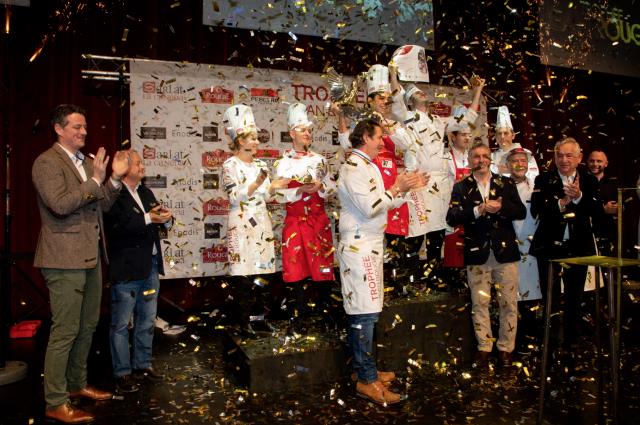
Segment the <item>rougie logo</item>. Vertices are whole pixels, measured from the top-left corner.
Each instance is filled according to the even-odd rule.
[[[220,215],[224,216],[228,215],[230,205],[229,200],[222,197],[213,198],[203,203],[203,214],[206,216],[213,216]]]
[[[220,86],[215,87],[207,88],[200,90],[199,94],[203,103],[229,104],[233,103],[234,94],[233,90],[229,90],[224,88]]]
[[[227,248],[226,244],[214,244],[211,248],[207,248],[203,250],[202,257],[202,263],[216,263],[218,262],[225,263],[228,261],[228,257]]]
[[[213,168],[221,167],[226,160],[232,156],[231,152],[220,149],[216,150],[202,153],[202,167]]]

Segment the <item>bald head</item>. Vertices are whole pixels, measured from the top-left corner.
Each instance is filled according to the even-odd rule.
[[[595,176],[600,180],[604,176],[604,172],[608,164],[608,160],[606,155],[603,151],[595,150],[597,151],[592,151],[588,158],[587,163],[588,168],[591,174]]]

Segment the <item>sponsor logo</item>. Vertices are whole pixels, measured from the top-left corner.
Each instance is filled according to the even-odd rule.
[[[291,137],[289,132],[281,132],[280,135],[280,142],[283,143],[292,143],[292,137]]]
[[[175,83],[175,79],[171,79],[169,80],[163,80],[159,82],[153,81],[146,81],[142,83],[142,89],[143,99],[148,100],[180,101],[188,100],[189,94],[187,93],[195,88],[184,89],[182,85]]]
[[[156,85],[155,81],[146,81],[142,83],[142,89],[143,93],[155,93],[156,91]]]
[[[232,156],[232,153],[221,149],[216,150],[202,153],[202,166],[209,168],[216,168],[221,167],[226,160]]]
[[[205,240],[206,239],[219,239],[222,225],[219,223],[204,223]]]
[[[211,216],[222,215],[224,216],[228,215],[230,205],[229,200],[222,197],[217,197],[219,198],[214,198],[207,201],[203,204],[203,214],[206,216]]]
[[[199,185],[200,181],[196,178],[191,177],[187,178],[182,177],[184,178],[178,178],[173,180],[171,184],[173,186],[177,188],[184,187],[188,187],[195,186]]]
[[[224,244],[217,244],[209,248],[204,249],[202,255],[202,263],[213,263],[220,262],[224,263],[228,261],[227,246]]]
[[[179,138],[200,137],[201,135],[197,130],[190,128],[186,130],[175,129],[171,130],[171,136],[174,138]]]
[[[279,95],[278,90],[269,88],[251,88],[250,91],[251,100],[255,103],[260,104],[266,104],[277,103],[279,99]]]
[[[178,167],[192,165],[189,156],[191,154],[180,151],[168,150],[161,150],[146,146],[143,149],[143,158],[146,165],[162,167]]]
[[[182,249],[172,247],[171,244],[164,249],[163,254],[164,260],[166,265],[171,264],[172,261],[175,264],[183,264],[185,259],[185,251]]]
[[[203,126],[203,132],[202,134],[203,138],[203,142],[217,142],[218,140],[218,128],[217,124],[215,124],[211,126]]]
[[[264,129],[260,129],[258,132],[258,138],[260,143],[264,144],[269,142],[270,140],[270,134],[268,130]]]
[[[429,106],[429,110],[431,114],[437,115],[441,117],[448,117],[451,115],[452,109],[450,105],[445,104],[441,102],[436,102],[438,103],[431,103]]]
[[[184,216],[186,207],[185,201],[175,201],[171,199],[164,199],[160,201],[162,205],[171,210],[172,214],[175,216]]]
[[[192,226],[188,228],[178,228],[178,226],[174,226],[171,230],[172,237],[176,238],[193,237],[201,237],[203,230],[200,228],[194,227]]]
[[[217,174],[204,174],[203,177],[203,188],[206,189],[219,189],[219,175]]]
[[[161,139],[166,139],[166,128],[162,127],[141,127],[139,137],[142,139],[154,139],[152,140]]]
[[[338,137],[338,131],[332,131],[331,136],[332,141],[332,145],[340,145]]]
[[[256,158],[267,159],[276,159],[280,157],[280,151],[277,149],[259,149],[256,154]]]
[[[145,176],[144,181],[145,186],[149,187],[150,188],[167,188],[167,177],[165,176],[157,175],[155,176]]]
[[[199,93],[202,103],[229,104],[233,103],[234,94],[233,90],[229,90],[224,88],[220,86],[215,87],[202,89]]]

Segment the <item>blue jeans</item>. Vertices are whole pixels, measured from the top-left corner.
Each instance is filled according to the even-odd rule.
[[[133,369],[143,369],[151,367],[152,353],[152,344],[154,332],[154,325],[157,309],[157,302],[160,286],[157,266],[158,256],[153,256],[151,273],[146,279],[133,281],[120,281],[113,284],[111,288],[111,315],[110,344],[112,359],[113,373],[116,378],[130,374]],[[134,325],[133,334],[133,355],[131,355],[129,340],[129,323],[132,316]]]
[[[348,325],[347,334],[347,344],[352,356],[352,365],[359,381],[366,384],[373,382],[377,380],[377,369],[373,351],[373,341],[375,324],[377,323],[380,313],[371,313],[367,314],[347,315],[347,321]]]

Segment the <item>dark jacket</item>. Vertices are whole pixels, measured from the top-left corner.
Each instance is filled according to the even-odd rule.
[[[153,245],[156,246],[158,257],[158,274],[164,274],[161,248],[159,240],[159,229],[162,224],[145,224],[144,213],[155,207],[158,203],[152,191],[143,185],[139,186],[137,190],[146,211],[141,211],[138,205],[127,188],[123,185],[120,194],[111,209],[105,216],[107,228],[107,243],[110,260],[109,275],[113,282],[147,279],[151,270]]]
[[[563,184],[557,169],[545,172],[536,177],[531,202],[531,212],[533,217],[539,220],[539,224],[534,236],[529,253],[537,257],[551,259],[564,257],[568,251],[574,256],[586,256],[595,254],[595,247],[591,221],[595,217],[601,217],[603,213],[603,205],[600,198],[597,179],[582,169],[578,168],[579,181],[582,197],[578,204],[570,202],[562,213],[557,202],[564,197]],[[569,229],[569,240],[563,245],[566,224]]]
[[[465,265],[480,265],[487,262],[491,248],[498,263],[514,262],[520,260],[520,254],[512,221],[526,218],[526,208],[520,199],[515,183],[511,179],[493,173],[491,178],[489,199],[495,199],[502,198],[502,209],[494,214],[486,214],[476,218],[473,209],[484,201],[478,187],[475,179],[472,174],[454,185],[447,217],[448,224],[452,226],[464,225],[464,259]]]

